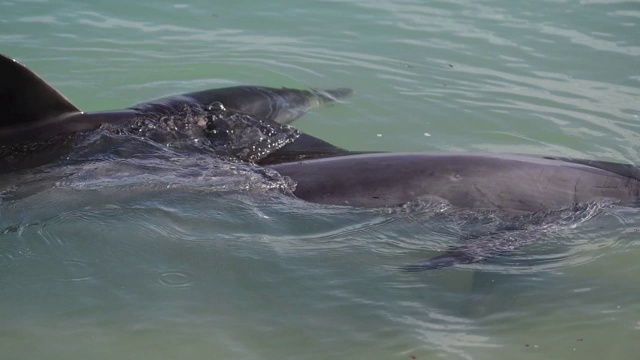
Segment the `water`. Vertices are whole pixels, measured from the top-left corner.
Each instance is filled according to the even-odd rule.
[[[397,268],[431,257],[458,241],[460,227],[450,218],[419,207],[397,210],[368,210],[312,205],[288,197],[273,180],[248,179],[249,173],[226,168],[224,177],[207,176],[210,167],[178,158],[177,168],[196,170],[170,174],[167,163],[153,164],[159,172],[125,177],[119,167],[78,173],[54,188],[3,202],[0,207],[0,359],[212,358],[277,359],[441,359],[636,359],[640,333],[638,211],[631,208],[607,207],[588,220],[563,227],[510,256],[454,270],[406,274]],[[79,2],[63,1],[3,1],[0,19],[0,50],[30,66],[85,111],[112,109],[171,94],[239,84],[328,88],[349,86],[357,93],[348,103],[307,114],[296,125],[304,131],[351,150],[424,151],[478,151],[545,154],[639,163],[640,79],[639,3],[630,1],[382,1],[180,2]]]

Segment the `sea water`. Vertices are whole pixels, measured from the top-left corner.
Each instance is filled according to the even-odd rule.
[[[0,208],[0,359],[433,359],[636,359],[640,350],[640,264],[640,212],[632,207],[604,206],[586,221],[577,221],[542,235],[537,243],[488,262],[439,271],[406,274],[401,267],[438,255],[465,236],[458,221],[420,204],[397,209],[358,209],[305,203],[288,195],[277,179],[266,179],[243,169],[217,167],[206,159],[169,157],[169,162],[139,164],[134,159],[66,173],[63,180],[16,197],[3,198]],[[259,1],[227,2],[159,0],[155,2],[7,0],[0,2],[0,51],[33,69],[84,111],[110,110],[177,93],[235,85],[313,88],[352,87],[356,94],[346,102],[308,114],[295,124],[303,131],[350,150],[401,151],[471,151],[555,155],[640,164],[640,2],[615,0],[483,1]]]

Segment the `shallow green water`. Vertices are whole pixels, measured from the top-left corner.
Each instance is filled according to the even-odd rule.
[[[0,242],[0,359],[154,358],[347,359],[541,359],[635,359],[640,349],[640,276],[638,230],[640,214],[636,209],[615,208],[588,222],[558,232],[538,246],[520,250],[515,256],[461,269],[415,274],[399,273],[397,267],[429,257],[457,240],[456,227],[414,214],[324,207],[266,194],[176,191],[129,198],[118,185],[112,193],[62,189],[1,206],[3,232]],[[403,151],[478,151],[547,154],[640,163],[640,3],[631,1],[397,1],[165,2],[78,2],[64,1],[1,1],[0,50],[35,70],[85,111],[112,109],[170,94],[240,84],[306,87],[353,87],[357,93],[349,102],[307,115],[297,123],[302,130],[348,149]]]

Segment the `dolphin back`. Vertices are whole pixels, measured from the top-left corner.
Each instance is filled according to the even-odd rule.
[[[264,120],[275,121],[282,124],[289,124],[311,110],[343,99],[352,95],[353,90],[345,88],[329,90],[308,90],[285,88],[274,88],[258,86],[237,86],[232,87],[213,89],[173,96],[139,104],[131,108],[141,111],[150,110],[159,107],[165,107],[174,108],[179,107],[186,103],[196,103],[204,107],[217,103],[221,104],[228,110],[243,113]]]

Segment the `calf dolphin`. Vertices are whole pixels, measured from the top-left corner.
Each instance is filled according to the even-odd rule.
[[[605,199],[631,203],[638,200],[640,185],[637,168],[623,164],[499,154],[449,153],[380,153],[352,155],[279,164],[269,166],[282,175],[288,176],[297,183],[294,193],[298,198],[317,203],[363,207],[385,207],[398,205],[420,198],[447,200],[452,206],[482,210],[494,210],[512,214],[533,213],[546,210],[566,208],[577,204]]]
[[[273,149],[255,162],[290,178],[295,184],[294,195],[306,201],[325,204],[365,207],[383,207],[396,206],[418,198],[447,202],[456,207],[491,211],[514,216],[566,209],[578,204],[604,200],[634,205],[639,199],[640,170],[632,165],[590,160],[498,154],[353,153],[306,134],[301,134],[298,138]],[[349,95],[350,91],[346,89],[319,91],[268,88],[251,86],[208,90],[166,98],[115,111],[84,113],[34,73],[10,58],[0,56],[0,174],[53,161],[69,150],[68,138],[79,132],[95,129],[106,124],[127,124],[150,113],[192,105],[205,107],[217,102],[225,109],[257,118],[266,123],[289,123],[313,108]],[[407,270],[425,270],[478,261],[514,247],[514,243],[491,233],[482,250],[458,248]],[[45,143],[45,151],[34,152],[34,143]],[[27,158],[14,158],[15,151],[32,155]]]
[[[640,198],[640,171],[636,166],[607,162],[560,158],[497,154],[451,153],[389,153],[351,155],[271,165],[271,169],[294,180],[296,184],[293,194],[306,201],[325,204],[375,208],[395,206],[418,199],[433,203],[446,203],[458,208],[492,212],[504,218],[505,226],[498,227],[493,231],[478,235],[459,246],[452,247],[442,255],[404,268],[408,271],[422,271],[481,261],[532,243],[549,228],[544,224],[561,223],[563,218],[573,218],[574,209],[586,203],[607,202],[635,205]]]

